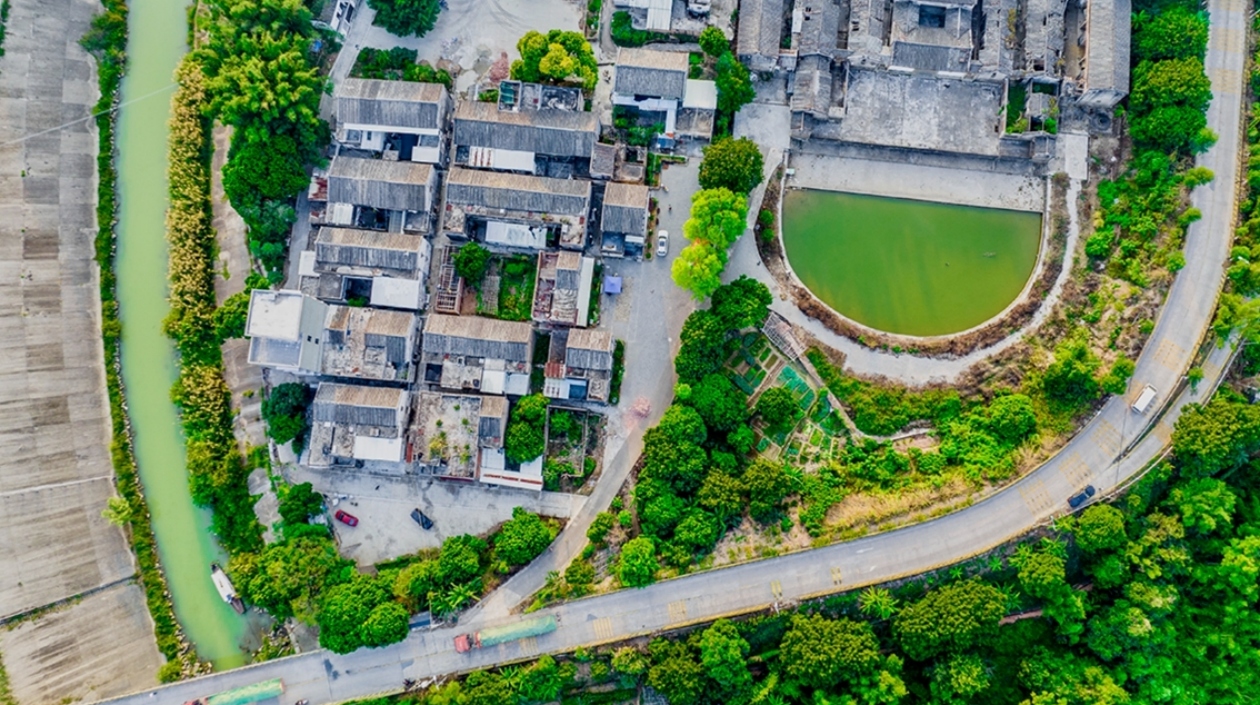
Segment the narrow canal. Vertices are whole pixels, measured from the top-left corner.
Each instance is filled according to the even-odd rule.
[[[200,655],[220,669],[242,665],[246,659],[239,645],[246,631],[246,622],[221,601],[209,577],[209,564],[224,557],[209,533],[210,514],[193,506],[188,487],[183,439],[175,407],[170,400],[170,389],[177,375],[173,347],[160,328],[167,311],[167,251],[164,222],[167,205],[167,139],[174,70],[186,50],[186,3],[182,0],[130,0],[127,74],[122,84],[123,106],[118,119],[119,241],[117,256],[118,294],[123,331],[122,366],[138,464],[151,514],[162,564],[173,595],[177,618]]]

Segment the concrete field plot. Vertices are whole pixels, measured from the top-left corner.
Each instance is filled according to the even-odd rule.
[[[97,93],[93,61],[77,44],[98,9],[96,3],[73,0],[13,0],[0,70],[0,302],[0,618],[25,613],[125,579],[135,572],[124,534],[100,516],[112,491],[108,410],[101,349],[97,276],[93,262],[96,132],[89,118]],[[153,683],[159,660],[141,591],[132,589],[105,600],[98,593],[68,609],[42,616],[0,636],[0,647],[19,702],[53,702],[61,698],[92,699]],[[51,641],[20,635],[55,634]]]

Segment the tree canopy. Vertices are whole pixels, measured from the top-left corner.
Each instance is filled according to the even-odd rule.
[[[490,262],[492,258],[492,253],[477,242],[470,242],[457,250],[454,256],[454,263],[457,273],[473,287],[479,288]]]
[[[373,24],[384,28],[392,34],[402,37],[411,36],[422,37],[433,29],[441,9],[440,0],[368,0],[368,4],[376,13]]]
[[[699,175],[699,182],[702,189],[725,188],[736,194],[748,194],[761,182],[764,165],[763,156],[756,143],[746,137],[736,138],[726,137],[703,148],[704,157],[701,164]]]
[[[275,386],[264,400],[261,407],[261,414],[267,426],[267,434],[272,440],[282,444],[298,439],[305,433],[307,427],[306,412],[312,397],[309,387],[300,383],[285,383]]]
[[[543,455],[545,443],[545,424],[548,399],[540,393],[519,399],[511,411],[505,437],[505,453],[508,459],[517,462],[527,462]]]
[[[495,541],[495,547],[497,556],[511,566],[525,565],[543,552],[552,541],[553,535],[540,517],[518,506],[513,509],[512,519],[505,523]]]
[[[511,68],[511,77],[520,81],[576,85],[587,91],[593,90],[598,79],[598,65],[591,46],[580,32],[557,30],[551,30],[545,35],[535,31],[527,32],[516,44],[521,58],[513,62]]]

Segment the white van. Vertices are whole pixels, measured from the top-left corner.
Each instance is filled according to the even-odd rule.
[[[1144,414],[1156,398],[1157,393],[1154,387],[1148,384],[1143,389],[1131,407],[1133,411],[1139,414]]]

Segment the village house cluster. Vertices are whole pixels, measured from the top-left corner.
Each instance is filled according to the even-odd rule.
[[[600,294],[620,292],[620,279],[601,276],[603,258],[643,257],[653,210],[642,157],[618,141],[577,88],[502,81],[490,102],[457,99],[441,84],[350,78],[336,86],[333,97],[334,146],[328,167],[315,173],[308,195],[310,226],[308,242],[295,243],[299,277],[286,290],[253,290],[247,320],[251,362],[315,386],[310,438],[300,462],[312,468],[365,467],[541,491],[543,458],[515,464],[505,457],[504,440],[512,401],[534,392],[568,403],[598,405],[610,402],[616,340],[596,326]],[[660,141],[710,138],[717,96],[712,82],[689,79],[687,53],[623,49],[614,84],[613,104],[657,116],[666,127]],[[488,277],[477,288],[462,280],[454,264],[457,250],[474,242],[506,261],[534,264],[528,321],[496,316],[497,277]],[[545,334],[546,349],[535,349]]]

